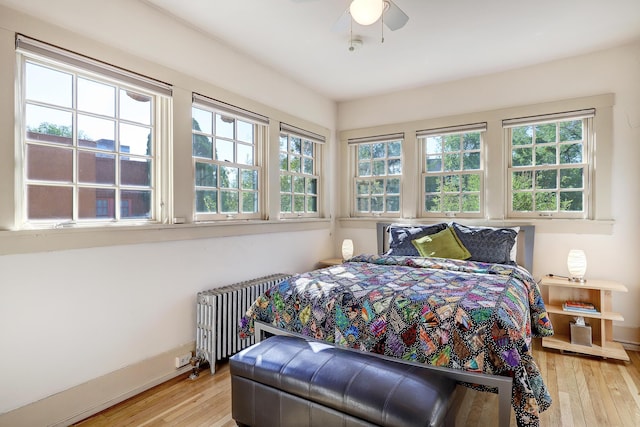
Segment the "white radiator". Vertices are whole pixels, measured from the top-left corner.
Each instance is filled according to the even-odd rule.
[[[196,360],[207,361],[210,365],[211,373],[215,373],[215,362],[228,357],[255,343],[255,336],[244,339],[239,338],[239,324],[240,320],[256,299],[269,288],[292,276],[285,274],[275,274],[201,292],[197,296]]]

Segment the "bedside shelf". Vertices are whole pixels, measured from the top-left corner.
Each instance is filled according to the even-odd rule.
[[[601,280],[589,280],[583,283],[574,282],[553,277],[546,276],[541,279],[541,285],[547,289],[546,307],[555,331],[554,336],[542,338],[543,347],[552,348],[560,350],[628,361],[630,360],[625,350],[620,343],[612,341],[613,321],[624,321],[623,314],[612,311],[612,292],[628,292],[627,288],[618,282]],[[570,338],[569,323],[573,317],[583,317],[592,328],[592,346],[572,344]],[[561,305],[568,300],[581,301],[593,304],[599,312],[595,313],[574,312],[564,310]]]
[[[329,259],[325,259],[318,262],[318,264],[319,268],[323,268],[342,264],[343,260],[340,258],[331,258]]]

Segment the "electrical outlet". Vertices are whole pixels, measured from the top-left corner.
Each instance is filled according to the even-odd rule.
[[[175,357],[175,366],[176,368],[180,368],[190,363],[190,360],[192,356],[191,352]]]

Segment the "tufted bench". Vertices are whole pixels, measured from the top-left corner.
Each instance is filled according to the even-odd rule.
[[[455,381],[423,368],[390,361],[365,353],[336,348],[330,345],[287,336],[275,336],[256,344],[231,357],[230,366],[232,389],[232,416],[239,425],[258,426],[359,426],[374,425],[404,427],[454,425],[453,395],[456,386]]]

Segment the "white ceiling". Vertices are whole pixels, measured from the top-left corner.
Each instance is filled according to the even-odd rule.
[[[349,51],[349,31],[335,32],[331,28],[347,8],[351,0],[140,0],[183,23],[198,30],[332,100],[343,101],[507,70],[604,49],[640,39],[640,0],[393,0],[410,17],[406,26],[394,32],[384,28],[384,44],[380,43],[381,27],[380,22],[368,27],[353,25],[353,34],[363,39],[364,45],[354,53]],[[84,19],[82,13],[76,18],[68,14],[76,0],[0,0],[0,4],[6,4],[45,19],[58,19],[63,25],[75,23],[73,19]],[[64,13],[51,8],[59,1]],[[92,10],[88,4],[83,11]],[[115,5],[127,4],[124,0]]]
[[[393,32],[385,28],[385,44],[380,43],[381,23],[366,27],[354,24],[353,33],[362,37],[364,44],[357,52],[349,52],[349,31],[332,32],[331,28],[348,6],[350,0],[144,0],[155,6],[301,83],[334,100],[341,101],[516,68],[612,47],[640,38],[640,0],[393,0],[410,18],[405,27]]]

